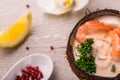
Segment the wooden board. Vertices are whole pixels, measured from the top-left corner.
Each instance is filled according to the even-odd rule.
[[[71,70],[68,63],[66,59],[66,48],[68,37],[71,31],[75,25],[85,14],[85,13],[87,10],[86,8],[80,12],[74,13],[70,13],[60,16],[56,16],[45,14],[39,7],[36,2],[36,0],[0,0],[0,30],[4,29],[4,28],[10,24],[15,20],[21,15],[25,13],[26,11],[31,10],[33,15],[33,22],[30,36],[29,36],[25,42],[18,47],[13,49],[0,49],[0,79],[4,76],[7,71],[19,60],[25,56],[29,56],[28,55],[37,53],[40,54],[45,54],[49,55],[52,59],[54,63],[54,70],[52,75],[50,79],[48,80],[79,80]],[[120,10],[119,4],[120,2],[120,0],[90,0],[90,2],[88,6],[87,7],[90,11],[94,11],[99,9],[110,8]],[[26,8],[27,3],[28,4],[30,5],[30,9]],[[54,46],[55,49],[53,50],[50,49],[50,46]],[[29,47],[29,50],[26,50],[26,47]]]

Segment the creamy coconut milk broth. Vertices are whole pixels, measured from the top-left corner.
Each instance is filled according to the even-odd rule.
[[[93,73],[96,75],[106,77],[114,77],[118,74],[120,73],[120,61],[116,61],[112,59],[111,55],[109,54],[111,50],[112,47],[110,43],[111,42],[110,38],[109,38],[105,36],[107,34],[101,31],[100,33],[98,32],[94,32],[89,35],[87,35],[87,38],[93,38],[94,42],[92,46],[93,47],[92,54],[95,58],[96,69],[96,73]],[[114,28],[115,27],[119,27],[120,25],[120,18],[113,16],[104,16],[102,17],[97,18],[94,20],[97,20],[106,24],[109,24],[114,26],[110,26]],[[75,60],[79,59],[79,54],[76,48],[79,43],[77,40],[74,40],[74,44],[73,48]],[[114,69],[116,69],[115,72],[111,72],[110,69],[112,68],[110,67],[114,64],[116,68]]]

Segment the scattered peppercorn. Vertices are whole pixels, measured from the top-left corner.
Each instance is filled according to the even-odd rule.
[[[49,47],[51,48],[49,49],[54,50],[54,47],[52,46]]]
[[[29,47],[26,47],[26,50],[29,50]]]
[[[30,5],[28,4],[26,4],[26,8],[30,8]]]

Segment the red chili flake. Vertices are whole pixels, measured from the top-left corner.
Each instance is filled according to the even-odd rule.
[[[54,50],[54,46],[50,46],[50,49],[53,50]]]
[[[28,4],[26,4],[26,8],[30,8],[30,5]]]

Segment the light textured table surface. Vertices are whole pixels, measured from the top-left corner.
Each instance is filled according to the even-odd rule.
[[[25,56],[36,53],[41,54],[46,54],[51,57],[54,63],[54,70],[52,75],[50,79],[48,80],[79,80],[71,70],[71,68],[70,68],[67,60],[66,59],[66,47],[69,34],[75,25],[85,14],[86,9],[78,13],[69,13],[65,15],[60,16],[56,16],[45,14],[39,7],[36,2],[36,0],[0,0],[0,30],[1,30],[10,24],[15,20],[21,15],[25,13],[28,9],[26,8],[26,4],[29,4],[30,6],[30,10],[32,11],[33,17],[33,22],[32,26],[31,33],[25,42],[18,47],[13,49],[0,49],[0,79],[4,76],[7,71],[19,60]],[[87,7],[88,8],[92,11],[96,11],[94,10],[99,9],[110,8],[120,10],[120,0],[90,0],[90,2]],[[50,48],[51,45],[55,47],[54,51],[53,49],[52,51]],[[26,51],[26,47],[28,47],[31,49],[27,50]]]

